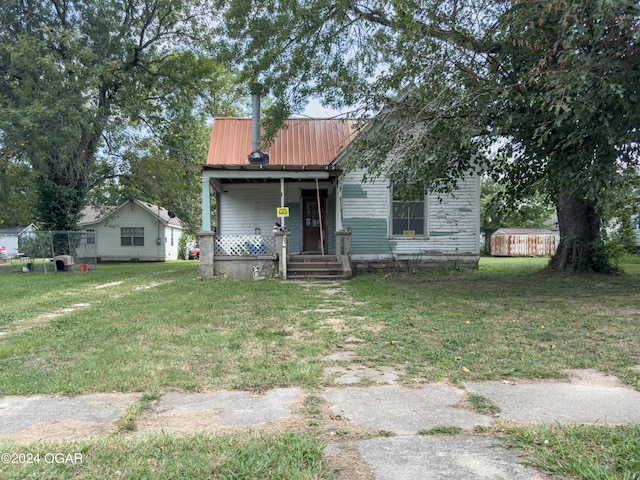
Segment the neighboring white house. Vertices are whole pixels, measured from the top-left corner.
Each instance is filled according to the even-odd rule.
[[[640,215],[639,215],[632,217],[632,226],[635,239],[635,244],[636,246],[640,246]]]
[[[32,223],[25,227],[20,227],[5,229],[0,229],[0,246],[5,247],[8,258],[13,258],[19,254],[19,236],[35,230],[35,225]]]
[[[87,206],[83,211],[79,226],[82,230],[95,233],[95,238],[98,261],[162,261],[178,259],[178,244],[184,228],[182,223],[173,213],[162,207],[150,204],[136,199],[132,199],[116,207],[101,207]]]

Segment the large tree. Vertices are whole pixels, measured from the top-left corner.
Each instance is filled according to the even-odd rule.
[[[170,135],[180,130],[180,121],[185,129],[201,122],[202,116],[228,112],[235,98],[228,77],[212,57],[209,46],[209,30],[216,21],[215,11],[207,0],[0,0],[0,154],[13,163],[28,162],[35,176],[33,185],[37,192],[34,211],[42,227],[59,230],[74,229],[89,190],[105,179],[130,173],[130,153],[145,140],[156,145],[168,145]]]
[[[357,166],[366,166],[373,175],[383,173],[416,189],[440,192],[450,191],[469,172],[483,170],[506,186],[506,193],[516,199],[540,188],[556,202],[562,240],[551,266],[558,271],[607,271],[610,267],[600,238],[601,217],[608,201],[608,192],[624,182],[625,172],[638,164],[640,57],[638,52],[640,11],[636,0],[518,0],[502,1],[474,0],[219,0],[226,9],[226,37],[231,40],[233,58],[240,59],[248,80],[258,79],[279,99],[273,126],[284,116],[301,108],[309,95],[317,95],[333,106],[357,105],[362,111],[377,114],[357,143],[363,151]]]

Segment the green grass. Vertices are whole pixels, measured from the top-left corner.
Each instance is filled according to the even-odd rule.
[[[462,432],[462,428],[457,426],[441,426],[437,427],[434,427],[430,429],[424,429],[417,432],[420,435],[456,435]]]
[[[469,392],[467,396],[467,401],[470,403],[474,410],[481,414],[492,415],[496,414],[500,412],[500,408],[496,405],[488,398],[476,393]]]
[[[7,480],[42,479],[144,479],[167,480],[180,478],[189,479],[215,478],[220,479],[277,479],[281,480],[324,479],[334,478],[323,455],[324,445],[320,439],[308,434],[284,434],[264,435],[250,437],[217,435],[209,435],[124,437],[120,436],[82,442],[52,442],[21,445],[6,443],[1,450],[19,460],[21,454],[33,462],[21,464],[0,463],[0,478]],[[57,464],[56,457],[63,461]]]
[[[315,393],[326,384],[321,357],[347,347],[356,353],[358,363],[406,368],[405,383],[414,382],[560,378],[564,368],[592,368],[615,375],[632,387],[640,388],[640,359],[640,274],[638,257],[625,258],[624,275],[552,275],[541,270],[548,260],[482,258],[479,271],[450,271],[364,275],[343,284],[345,291],[327,295],[327,286],[306,287],[294,282],[213,279],[199,282],[196,261],[152,264],[101,265],[90,273],[0,274],[2,301],[0,320],[0,395],[77,394],[88,392],[147,392],[122,418],[117,430],[122,433],[94,442],[20,447],[3,441],[2,452],[41,449],[86,452],[89,462],[80,467],[47,465],[19,470],[0,465],[0,478],[202,478],[240,478],[228,472],[248,471],[246,478],[330,478],[330,474],[317,455],[322,433],[321,399]],[[135,433],[136,419],[161,393],[172,390],[201,391],[226,388],[260,391],[281,386],[300,386],[310,393],[304,406],[308,433],[252,437],[200,436],[142,437]],[[558,426],[551,429],[536,426],[503,431],[513,447],[523,450],[540,467],[574,478],[640,478],[633,436],[640,437],[637,428]],[[565,435],[563,460],[549,456],[544,441],[556,442]],[[300,457],[311,468],[294,477]],[[492,408],[480,399],[469,400],[477,409]],[[622,466],[634,476],[615,476]],[[314,311],[338,306],[343,309],[330,312]],[[580,447],[592,437],[592,449]]]
[[[197,280],[197,265],[192,262],[177,262],[163,265],[106,265],[89,274],[23,275],[18,274],[0,277],[5,293],[0,326],[7,334],[0,337],[0,363],[3,373],[0,383],[0,392],[4,394],[58,393],[71,394],[93,391],[155,391],[182,389],[194,391],[227,387],[259,390],[286,385],[318,386],[321,376],[321,362],[315,357],[327,349],[330,338],[313,336],[317,324],[299,311],[317,306],[318,300],[294,284],[274,280],[257,283],[252,281]]]
[[[549,426],[521,426],[506,428],[503,433],[507,434],[506,443],[522,454],[527,456],[533,464],[551,473],[564,477],[588,480],[640,480],[640,425],[617,426],[553,425]]]
[[[630,275],[597,276],[593,275],[577,276],[555,275],[539,270],[543,263],[539,258],[529,262],[516,259],[483,259],[479,272],[428,273],[404,276],[360,276],[350,282],[349,290],[355,301],[364,303],[355,309],[355,315],[364,318],[354,329],[365,342],[356,352],[374,365],[407,365],[409,376],[426,381],[450,380],[449,381],[559,378],[565,368],[594,368],[616,375],[632,386],[640,387],[640,373],[629,368],[640,363],[640,293],[638,277]]]

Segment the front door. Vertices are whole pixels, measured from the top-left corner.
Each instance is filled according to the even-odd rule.
[[[326,209],[327,203],[327,190],[320,190],[320,209],[318,206],[318,193],[314,190],[302,190],[302,237],[303,253],[322,253],[321,245],[323,244],[325,254],[327,251]],[[321,235],[322,237],[322,244],[321,243]]]

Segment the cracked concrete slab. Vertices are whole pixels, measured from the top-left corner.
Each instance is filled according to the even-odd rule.
[[[347,367],[339,366],[329,366],[323,368],[323,373],[327,376],[334,377],[335,384],[357,384],[364,380],[374,382],[380,384],[396,384],[399,377],[405,373],[405,372],[389,367],[384,366],[376,369],[357,364],[352,364]]]
[[[115,422],[121,417],[128,408],[140,398],[141,394],[93,394],[74,397],[45,397],[41,396],[21,397],[4,397],[0,399],[0,437],[8,438],[25,439],[35,438],[40,439],[77,438],[108,433],[115,426]]]
[[[174,419],[185,424],[190,423],[185,420],[190,417],[198,419],[199,430],[208,430],[217,425],[228,426],[251,426],[281,420],[290,415],[291,411],[287,408],[288,404],[302,398],[302,391],[298,388],[282,388],[268,391],[265,395],[255,395],[250,392],[242,391],[220,391],[208,393],[168,393],[162,396],[140,427],[140,431],[153,430],[152,425],[162,425],[165,420],[167,424],[172,424]]]
[[[535,469],[522,465],[522,460],[500,445],[496,439],[488,437],[468,436],[449,437],[445,436],[413,436],[405,437],[378,438],[356,442],[360,454],[364,461],[368,465],[376,480],[454,479],[459,480],[543,480]],[[324,450],[328,456],[339,456],[342,450],[353,443],[344,442],[331,444]]]
[[[501,409],[500,416],[521,423],[592,423],[623,424],[640,422],[640,392],[629,388],[588,383],[583,380],[575,383],[548,383],[514,384],[482,383],[468,382],[465,386],[470,390],[487,397]]]
[[[465,429],[470,429],[476,426],[488,426],[492,423],[490,417],[466,410],[457,406],[463,395],[463,390],[444,384],[433,384],[420,388],[410,388],[399,386],[332,388],[327,389],[324,394],[325,398],[335,404],[329,409],[360,425],[401,434],[414,434],[423,429],[446,426],[455,426]]]

